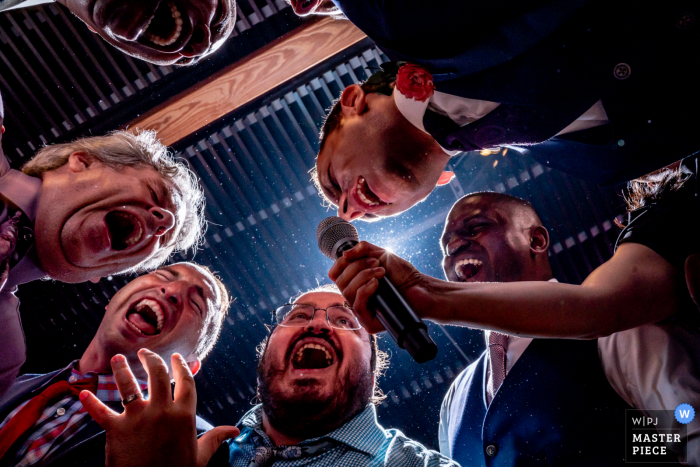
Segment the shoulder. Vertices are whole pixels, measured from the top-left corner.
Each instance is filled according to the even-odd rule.
[[[416,467],[420,466],[429,467],[437,466],[454,467],[458,467],[459,464],[437,452],[427,448],[420,443],[405,436],[401,431],[394,429],[385,430],[390,441],[386,454],[384,465],[389,466],[397,466]]]

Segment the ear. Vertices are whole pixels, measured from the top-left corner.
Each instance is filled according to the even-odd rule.
[[[341,112],[345,115],[349,116],[362,114],[366,109],[366,94],[360,85],[354,84],[347,87],[343,92],[340,98]]]
[[[90,277],[89,281],[96,284],[97,283],[101,280],[101,277],[99,276],[91,278]]]
[[[442,186],[448,184],[455,176],[456,175],[452,172],[448,171],[443,171],[438,180],[436,185],[438,186]]]
[[[69,155],[68,161],[66,165],[69,171],[76,173],[82,172],[89,169],[92,164],[96,162],[96,159],[91,155],[85,152],[75,152]]]
[[[547,255],[549,246],[549,235],[547,229],[543,226],[536,226],[531,229],[531,239],[530,248],[532,253],[536,255],[543,254]]]
[[[199,370],[200,370],[201,366],[201,362],[198,357],[192,356],[191,356],[186,359],[186,362],[192,374],[192,375],[196,375]]]

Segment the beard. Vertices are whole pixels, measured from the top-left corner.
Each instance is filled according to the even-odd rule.
[[[264,412],[272,426],[281,433],[296,438],[310,439],[322,436],[340,427],[359,413],[367,406],[373,393],[373,375],[368,364],[351,362],[345,374],[337,376],[333,389],[327,392],[320,389],[318,381],[312,378],[297,380],[292,388],[281,388],[281,382],[286,369],[284,364],[280,365],[267,361],[267,353],[264,354],[257,368],[258,380],[258,393]]]

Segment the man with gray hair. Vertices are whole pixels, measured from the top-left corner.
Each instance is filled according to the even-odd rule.
[[[175,161],[153,132],[134,133],[118,131],[105,136],[84,138],[73,142],[44,147],[20,171],[12,169],[0,148],[0,343],[0,397],[17,375],[25,359],[25,345],[15,292],[18,285],[45,277],[64,282],[77,283],[123,272],[151,269],[163,263],[173,251],[185,250],[197,244],[202,237],[204,196],[195,175],[181,163]],[[3,121],[2,104],[0,99],[0,127]]]

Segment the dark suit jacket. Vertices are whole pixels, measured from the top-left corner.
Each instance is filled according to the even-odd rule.
[[[700,5],[696,2],[676,0],[654,4],[654,8],[629,0],[611,2],[603,0],[482,0],[473,2],[442,0],[334,0],[346,16],[373,40],[392,60],[405,60],[425,66],[433,75],[438,91],[459,96],[521,106],[537,111],[541,115],[556,114],[561,121],[555,134],[574,120],[600,99],[612,124],[592,132],[588,130],[550,139],[546,144],[527,147],[531,156],[544,164],[599,183],[608,184],[628,180],[685,157],[700,149],[700,143],[694,135],[699,123],[700,90],[693,79],[700,62]],[[561,116],[561,107],[572,109],[569,118]]]
[[[41,465],[56,467],[63,466],[69,467],[86,466],[103,467],[105,463],[105,432],[95,421],[88,424],[54,452],[50,453]],[[43,375],[30,374],[20,376],[8,391],[0,400],[0,420],[2,420],[21,403],[39,393],[48,385],[58,380],[67,378],[72,366]],[[214,427],[199,417],[196,418],[198,436]],[[109,407],[118,412],[122,412],[123,408],[120,403],[106,403]],[[3,462],[2,467],[8,464]]]

